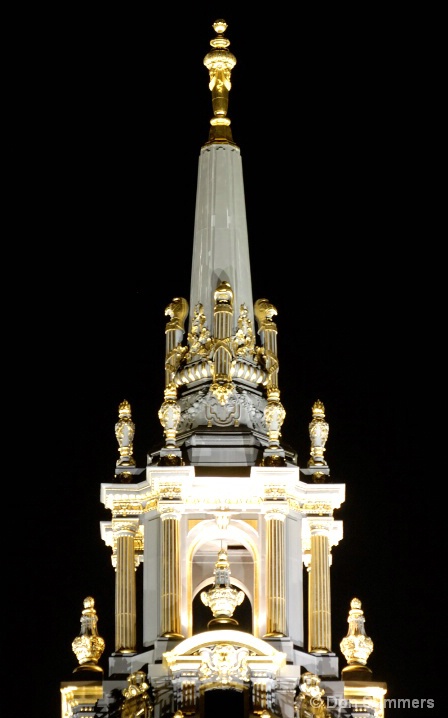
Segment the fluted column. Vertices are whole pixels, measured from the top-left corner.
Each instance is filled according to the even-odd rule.
[[[254,307],[255,316],[258,323],[258,333],[260,337],[261,343],[265,351],[266,363],[266,367],[269,373],[269,387],[273,389],[278,389],[278,367],[277,344],[277,327],[272,318],[277,315],[277,309],[266,298],[256,300]]]
[[[309,613],[308,650],[312,653],[324,653],[331,652],[331,606],[329,534],[330,524],[321,520],[317,522],[311,522],[310,527],[311,538],[310,543],[311,557],[309,571]]]
[[[171,317],[165,326],[166,344],[165,375],[165,387],[169,386],[173,380],[174,375],[178,367],[183,351],[181,345],[184,334],[184,325],[189,309],[187,301],[181,297],[175,297],[165,310],[165,315]]]
[[[285,540],[284,527],[285,515],[278,511],[271,511],[264,516],[267,523],[267,540],[266,563],[267,588],[266,623],[267,632],[264,637],[286,636],[285,578]]]
[[[162,526],[162,584],[161,607],[161,635],[166,637],[179,638],[184,637],[180,632],[181,625],[180,612],[180,550],[179,527],[180,514],[173,511],[167,511],[161,514]]]
[[[218,286],[214,294],[215,305],[214,306],[214,333],[215,337],[213,359],[213,382],[210,388],[210,392],[214,395],[221,405],[225,405],[234,391],[234,386],[231,380],[231,371],[232,355],[230,342],[231,338],[233,322],[233,290],[228,282],[222,281]]]
[[[136,570],[138,563],[135,550],[135,539],[139,524],[138,519],[132,520],[115,519],[112,523],[114,535],[116,572],[115,609],[115,651],[119,653],[136,653]]]

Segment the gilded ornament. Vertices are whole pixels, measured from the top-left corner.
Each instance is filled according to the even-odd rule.
[[[170,321],[166,325],[166,331],[177,330],[184,331],[184,326],[185,320],[188,314],[188,304],[187,300],[181,297],[173,298],[172,302],[165,308],[165,315],[170,317]]]
[[[122,691],[125,700],[121,708],[120,718],[149,718],[153,712],[153,708],[149,693],[149,685],[146,681],[146,674],[142,671],[138,671],[128,676],[127,681],[129,686]]]
[[[206,325],[206,316],[203,311],[203,305],[199,302],[194,309],[194,314],[191,327],[191,331],[188,334],[187,340],[189,345],[189,352],[186,357],[187,361],[189,361],[193,359],[195,355],[204,356],[209,356],[210,353],[213,346],[213,341],[209,330]]]
[[[246,304],[241,304],[239,317],[237,323],[237,330],[234,337],[232,347],[234,356],[250,358],[253,358],[254,352],[255,341],[253,333],[252,324]]]
[[[226,550],[222,548],[218,554],[218,559],[215,565],[214,574],[214,584],[212,588],[207,591],[202,591],[200,596],[203,603],[211,608],[214,618],[208,623],[208,627],[214,626],[220,624],[225,624],[238,625],[238,622],[232,618],[235,608],[243,602],[245,595],[243,591],[232,588],[230,584],[230,575],[231,573]]]
[[[236,58],[228,49],[230,42],[223,34],[227,28],[225,20],[218,20],[212,25],[218,36],[211,40],[210,44],[214,49],[206,55],[203,62],[209,71],[209,88],[212,93],[212,104],[214,117],[209,121],[212,127],[210,131],[210,141],[217,140],[233,142],[230,127],[231,121],[227,117],[229,97],[231,86],[231,72],[236,63]]]
[[[164,429],[164,433],[166,441],[166,447],[172,449],[176,447],[176,442],[177,428],[180,420],[181,414],[180,406],[176,400],[177,394],[177,389],[174,383],[170,383],[166,388],[164,392],[164,402],[160,408],[158,414],[159,419]]]
[[[135,431],[135,426],[132,420],[131,413],[131,407],[128,401],[124,400],[119,406],[119,420],[115,425],[115,433],[119,446],[120,459],[117,461],[116,466],[135,466],[136,463],[133,457],[133,442]]]
[[[346,659],[349,666],[365,666],[370,655],[373,650],[373,643],[371,638],[366,635],[364,626],[365,622],[364,613],[361,607],[361,602],[358,598],[353,598],[350,605],[351,607],[347,619],[349,626],[347,635],[342,640],[340,644],[341,651]]]
[[[266,330],[275,331],[277,330],[276,324],[272,321],[273,317],[277,315],[277,308],[265,298],[257,300],[254,305],[254,314],[258,324],[258,331],[259,333]]]
[[[311,457],[308,462],[308,466],[327,466],[325,459],[324,461],[325,444],[327,440],[329,431],[329,426],[325,419],[325,409],[323,403],[319,400],[317,400],[312,407],[312,420],[309,425],[309,434],[311,442]]]
[[[316,675],[310,672],[306,672],[301,676],[298,695],[295,702],[295,716],[298,718],[327,718],[330,714],[327,712],[325,703],[323,699],[324,690],[320,688],[320,678]]]
[[[103,638],[98,635],[97,626],[98,619],[94,605],[95,603],[93,597],[86,597],[83,602],[84,608],[81,617],[81,630],[79,635],[72,643],[72,649],[76,656],[80,665],[73,671],[89,670],[102,672],[102,668],[97,665],[105,647],[105,642]]]
[[[221,383],[215,382],[211,385],[209,390],[212,395],[216,398],[220,405],[225,406],[233,394],[235,390],[235,386],[232,381],[227,381]]]

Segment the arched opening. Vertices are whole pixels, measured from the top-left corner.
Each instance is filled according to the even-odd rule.
[[[212,611],[201,603],[200,593],[210,588],[214,579],[214,572],[220,549],[226,550],[230,568],[230,581],[232,586],[245,593],[245,597],[235,617],[239,624],[238,629],[255,635],[259,632],[258,618],[260,597],[259,592],[259,572],[260,562],[258,524],[257,520],[231,521],[227,524],[224,510],[221,516],[213,520],[190,520],[188,525],[187,548],[183,579],[187,588],[183,609],[188,625],[187,635],[196,635],[207,630],[207,624],[213,617]],[[220,524],[226,525],[225,530]]]
[[[243,689],[239,690],[230,688],[217,688],[206,690],[201,694],[200,701],[200,717],[203,718],[233,718],[248,718],[249,714],[249,691]]]

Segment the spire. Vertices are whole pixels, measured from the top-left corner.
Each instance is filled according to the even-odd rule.
[[[212,25],[218,37],[211,39],[210,44],[214,49],[205,56],[204,64],[209,71],[210,80],[209,87],[212,93],[212,104],[214,117],[210,121],[209,142],[228,142],[233,143],[232,134],[230,127],[231,121],[227,116],[229,97],[229,92],[231,88],[231,71],[236,63],[236,58],[228,49],[230,42],[223,34],[227,28],[227,23],[223,20],[218,20]]]
[[[213,26],[218,35],[209,42],[213,49],[203,59],[209,71],[213,111],[209,141],[201,149],[199,160],[189,303],[183,297],[175,297],[165,310],[171,319],[166,326],[165,381],[164,401],[158,414],[164,429],[165,445],[158,453],[158,465],[214,464],[280,466],[285,465],[285,451],[280,444],[285,411],[280,401],[278,378],[277,328],[273,318],[278,312],[268,299],[253,300],[242,164],[240,149],[233,143],[230,131],[230,120],[227,116],[231,73],[237,61],[228,48],[230,42],[224,35],[228,24],[218,19]],[[216,439],[224,433],[228,436],[226,442]],[[188,313],[188,328],[183,327]],[[254,317],[258,325],[258,332],[254,327]]]

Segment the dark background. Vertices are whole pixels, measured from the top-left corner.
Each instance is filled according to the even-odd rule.
[[[28,647],[25,673],[39,702],[32,718],[59,716],[59,682],[70,679],[77,662],[70,645],[79,632],[84,597],[95,597],[99,632],[106,640],[103,669],[114,646],[114,578],[110,550],[100,539],[100,521],[111,519],[100,501],[100,484],[112,481],[118,452],[114,431],[120,401],[129,399],[136,428],[134,456],[144,467],[147,453],[163,442],[157,413],[163,399],[166,305],[176,296],[189,297],[198,156],[212,116],[207,70],[203,65],[216,18],[224,17],[235,57],[228,117],[242,154],[254,300],[266,296],[277,308],[281,398],[287,412],[283,439],[297,450],[302,467],[309,458],[308,425],[314,400],[323,400],[330,429],[326,453],[332,481],[346,484],[346,501],[334,517],[344,521],[344,540],[333,549],[332,594],[333,649],[340,655],[339,644],[346,632],[351,598],[360,598],[374,647],[368,663],[376,680],[388,683],[388,698],[434,698],[440,710],[440,649],[446,576],[441,495],[444,453],[440,326],[435,318],[441,297],[437,276],[439,231],[433,227],[433,205],[438,202],[427,164],[431,134],[426,123],[425,27],[414,17],[376,8],[270,6],[266,13],[256,4],[193,4],[180,11],[172,8],[83,10],[75,6],[36,17],[38,27],[26,71],[24,153],[18,168],[28,199],[21,211],[30,228],[23,259],[34,278],[20,287],[30,298],[23,329],[24,358],[31,367],[23,378],[23,416],[24,454],[32,460],[33,490],[27,502],[27,572],[17,605],[22,642]],[[398,718],[442,715],[436,710],[387,711]]]

